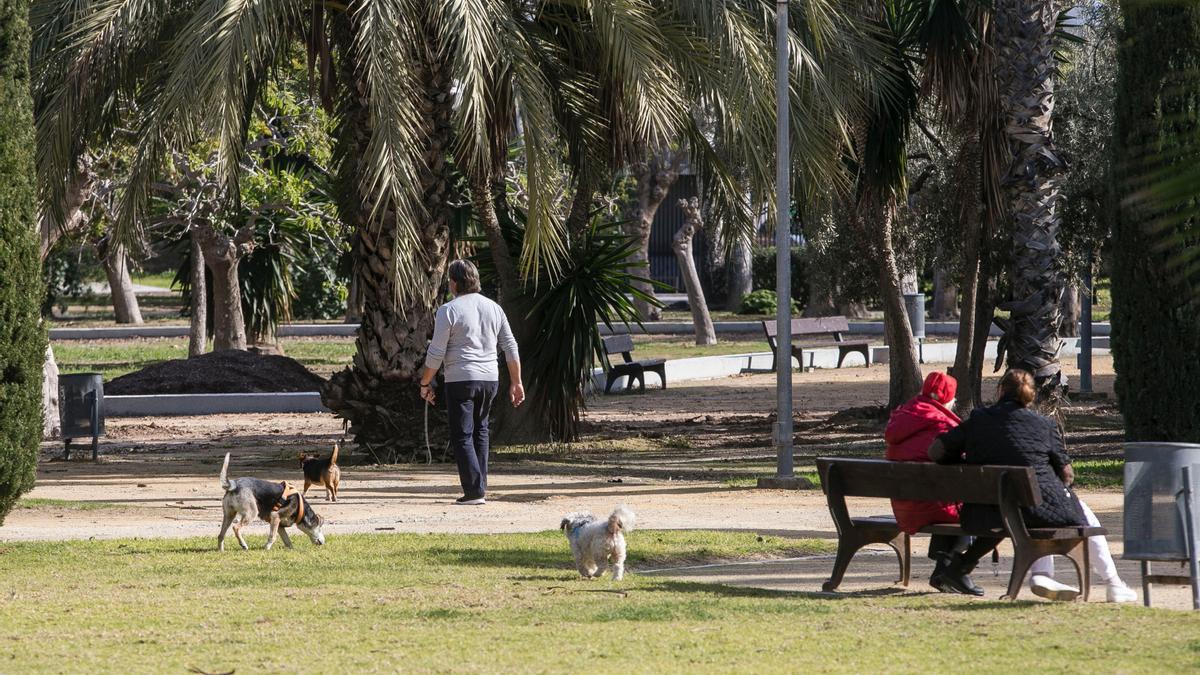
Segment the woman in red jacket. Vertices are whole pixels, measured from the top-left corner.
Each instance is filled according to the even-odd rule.
[[[921,394],[897,408],[892,413],[885,431],[886,451],[885,457],[890,460],[929,462],[928,449],[937,437],[960,424],[961,420],[952,410],[957,387],[956,379],[942,372],[932,372],[925,379]],[[959,504],[933,501],[892,500],[893,511],[900,528],[911,535],[926,525],[959,522]],[[941,591],[954,590],[942,583],[942,574],[948,554],[955,550],[964,549],[970,542],[969,538],[946,535],[932,535],[928,555],[936,563],[929,584]]]

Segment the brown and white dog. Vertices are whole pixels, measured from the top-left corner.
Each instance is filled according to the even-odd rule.
[[[337,460],[340,448],[340,443],[335,443],[333,451],[330,457],[326,459],[321,459],[315,455],[300,454],[300,459],[304,476],[304,485],[303,494],[307,495],[307,491],[312,485],[325,486],[327,500],[336,502],[340,478],[340,469],[337,465]]]

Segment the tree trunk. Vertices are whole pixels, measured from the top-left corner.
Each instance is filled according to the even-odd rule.
[[[65,203],[63,204],[64,222],[59,225],[50,214],[44,211],[39,214],[38,223],[40,243],[40,256],[43,261],[47,258],[53,246],[61,237],[72,233],[87,225],[89,221],[82,209],[83,205],[91,198],[94,186],[93,175],[85,158],[80,169],[72,176],[65,195]]]
[[[253,249],[253,229],[249,225],[242,227],[233,238],[221,233],[206,222],[193,225],[193,237],[197,238],[203,253],[203,258],[212,274],[213,294],[213,351],[232,350],[246,350],[247,344],[238,273],[239,262]]]
[[[1064,291],[1061,309],[1062,319],[1060,331],[1060,337],[1079,337],[1079,323],[1082,311],[1080,297],[1081,289],[1075,285],[1070,285]]]
[[[61,430],[59,391],[59,371],[51,345],[47,343],[43,367],[42,399],[43,403],[43,438],[48,439],[55,439],[60,436]]]
[[[959,319],[958,300],[958,287],[950,280],[949,276],[942,267],[938,265],[934,272],[934,286],[931,319],[940,321]]]
[[[1061,297],[1064,283],[1057,263],[1061,253],[1058,240],[1059,220],[1056,207],[1060,195],[1054,177],[1063,167],[1052,142],[1051,129],[1054,100],[1054,36],[1057,14],[1049,0],[996,0],[994,14],[997,46],[997,84],[1005,111],[1008,144],[1012,159],[1004,180],[1007,208],[1015,224],[1013,231],[1012,301],[1000,306],[1012,312],[1006,330],[1008,367],[1025,369],[1033,373],[1039,386],[1039,401],[1054,408],[1063,389],[1063,379],[1058,358]]]
[[[703,228],[698,198],[693,197],[689,200],[680,199],[679,204],[685,215],[683,223],[673,238],[672,246],[681,270],[694,325],[696,345],[712,345],[717,343],[715,332],[696,267],[692,249],[693,236]]]
[[[903,272],[900,283],[901,291],[902,295],[911,295],[919,292],[919,279],[916,271],[910,269]]]
[[[870,247],[884,305],[886,335],[889,348],[889,409],[894,409],[919,393],[923,384],[916,344],[904,303],[899,272],[892,241],[893,209],[890,205],[879,203],[871,196],[865,196],[852,215],[862,238]]]
[[[734,242],[726,266],[726,295],[725,310],[730,311],[737,311],[740,306],[743,297],[753,291],[752,247],[748,236],[742,235]]]
[[[205,270],[206,266],[202,247],[197,236],[191,236],[190,241],[190,308],[188,358],[193,358],[204,354],[207,348],[207,294]]]
[[[111,243],[104,247],[103,264],[108,282],[117,324],[142,324],[143,320],[128,268],[128,259],[124,246]]]
[[[636,238],[639,244],[630,258],[634,261],[645,266],[636,273],[649,279],[651,275],[649,264],[649,243],[655,216],[660,205],[666,198],[672,186],[678,178],[684,155],[667,148],[663,148],[652,153],[646,161],[636,163],[632,170],[637,182],[636,192],[625,227],[627,234]],[[642,321],[658,321],[661,317],[661,310],[644,299],[635,298],[634,304]],[[633,285],[651,298],[655,295],[653,286],[646,280]]]
[[[333,376],[322,391],[323,404],[348,423],[357,443],[381,461],[391,461],[424,451],[423,417],[425,404],[419,397],[415,379],[420,376],[448,262],[450,170],[448,158],[453,142],[453,92],[445,50],[431,38],[414,48],[413,58],[421,65],[414,76],[422,84],[427,113],[421,120],[426,162],[417,186],[426,218],[417,226],[418,244],[423,255],[420,265],[420,278],[428,282],[399,294],[393,267],[398,221],[393,209],[374,210],[377,196],[371,188],[369,157],[372,123],[367,86],[348,58],[341,61],[341,78],[349,92],[338,124],[337,175],[343,199],[339,211],[356,228],[355,265],[363,299],[363,309],[352,366]],[[351,14],[334,17],[333,41],[348,54],[354,49]],[[434,447],[444,447],[445,426],[431,422]],[[435,421],[445,419],[440,408],[432,413]],[[397,307],[397,297],[406,297],[405,305]]]

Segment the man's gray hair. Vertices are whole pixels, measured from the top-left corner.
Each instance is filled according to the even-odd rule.
[[[448,272],[449,278],[455,282],[458,295],[481,292],[479,272],[475,265],[464,259],[458,259],[450,263]]]

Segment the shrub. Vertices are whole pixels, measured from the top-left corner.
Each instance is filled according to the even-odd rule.
[[[749,315],[773,315],[777,312],[778,300],[775,290],[756,290],[743,298],[737,313]],[[793,313],[799,313],[799,305],[793,298],[792,307]]]
[[[752,270],[753,288],[775,290],[777,286],[776,261],[776,247],[756,247],[752,254]],[[793,300],[802,303],[807,301],[809,292],[807,274],[807,263],[803,249],[799,247],[792,247],[791,252],[791,291]]]
[[[30,98],[28,0],[0,0],[0,524],[21,494],[32,488],[42,429],[42,368],[46,345],[46,332],[39,315],[43,293],[38,245],[35,235],[34,139]]]

